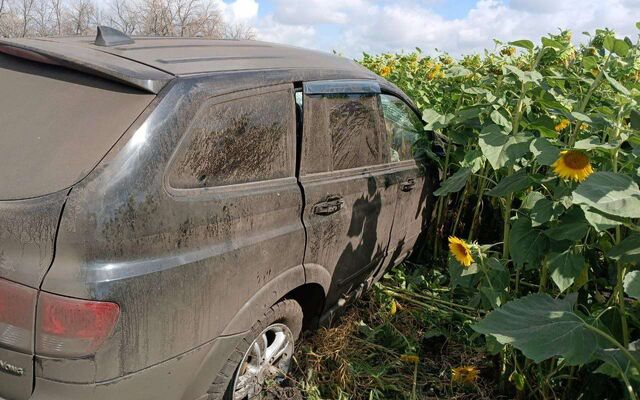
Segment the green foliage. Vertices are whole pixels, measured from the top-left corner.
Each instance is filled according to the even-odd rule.
[[[640,225],[640,40],[618,37],[609,29],[597,29],[585,45],[575,46],[568,30],[542,38],[539,43],[519,39],[506,44],[496,41],[497,51],[454,59],[444,54],[433,58],[418,51],[408,54],[365,55],[361,63],[373,71],[381,74],[408,93],[422,112],[426,130],[416,152],[436,153],[432,147],[436,143],[446,151],[438,166],[446,176],[437,192],[429,249],[421,251],[448,273],[453,299],[462,298],[480,312],[492,312],[473,327],[485,336],[487,351],[499,350],[502,354],[501,379],[519,390],[546,397],[578,398],[584,396],[589,385],[571,384],[576,376],[589,382],[594,371],[618,378],[628,398],[637,399],[637,352],[633,341],[640,339]],[[448,235],[467,238],[475,260],[467,269],[446,256]]]
[[[510,302],[490,313],[486,318],[474,325],[473,329],[480,333],[492,335],[502,344],[509,344],[521,350],[524,355],[536,362],[541,362],[555,356],[562,356],[569,365],[578,365],[586,363],[593,359],[598,350],[606,345],[605,340],[594,331],[592,326],[586,321],[586,317],[573,310],[574,304],[567,299],[554,299],[546,294],[533,294]]]
[[[583,204],[591,208],[606,214],[622,217],[633,218],[640,218],[640,191],[637,184],[633,181],[631,177],[623,174],[608,172],[597,172],[592,175],[575,190],[573,194],[573,201],[577,204]]]
[[[465,185],[468,179],[472,172],[470,168],[460,168],[457,172],[447,179],[442,183],[440,188],[434,192],[434,196],[442,196],[450,193],[454,193],[460,191]]]

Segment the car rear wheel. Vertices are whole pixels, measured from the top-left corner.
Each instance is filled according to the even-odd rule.
[[[272,383],[278,384],[283,381],[290,367],[293,354],[295,341],[298,337],[302,328],[303,314],[301,307],[295,300],[283,300],[270,308],[260,320],[256,322],[248,334],[240,342],[209,390],[209,400],[250,400],[259,399],[265,385]]]

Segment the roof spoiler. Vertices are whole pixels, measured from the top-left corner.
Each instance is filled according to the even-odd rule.
[[[58,42],[48,39],[0,39],[0,53],[6,54],[36,62],[59,66],[118,82],[155,94],[159,93],[175,76],[147,65],[101,51],[97,48],[75,46],[71,43]]]

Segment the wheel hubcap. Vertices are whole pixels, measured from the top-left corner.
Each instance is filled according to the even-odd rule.
[[[289,369],[294,349],[294,341],[292,332],[286,325],[277,323],[269,326],[254,340],[245,354],[236,375],[233,388],[233,400],[253,399],[260,394],[266,381],[270,379],[277,380],[282,379]]]

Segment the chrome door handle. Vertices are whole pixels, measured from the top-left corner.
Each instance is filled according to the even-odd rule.
[[[399,184],[402,191],[407,192],[408,192],[414,189],[416,182],[415,184],[415,179],[411,178],[406,181]]]
[[[342,209],[344,205],[344,200],[339,196],[333,196],[326,200],[318,203],[313,206],[313,213],[319,215],[330,215]]]

